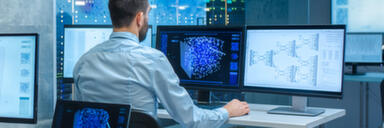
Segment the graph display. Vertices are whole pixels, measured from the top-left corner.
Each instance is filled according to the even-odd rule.
[[[382,0],[332,0],[332,23],[335,24],[346,24],[348,29],[347,30],[351,32],[384,32],[384,24],[381,22],[384,21],[384,11],[381,11],[384,6],[384,1]]]
[[[273,88],[295,89],[306,90],[326,91],[339,92],[341,91],[342,73],[344,42],[344,30],[247,30],[247,36],[245,56],[244,86],[249,86]]]
[[[241,30],[237,31],[231,30],[197,30],[193,28],[192,29],[176,30],[164,30],[160,27],[160,37],[158,41],[160,46],[158,48],[165,53],[168,59],[172,65],[182,84],[196,84],[206,86],[214,85],[215,86],[228,86],[237,87],[239,84],[238,79],[239,81],[240,59],[239,60],[240,49],[239,51],[242,35]]]
[[[70,28],[65,28],[64,47],[64,77],[67,78],[72,78],[73,74],[73,70],[76,63],[84,53],[85,53],[95,46],[105,41],[109,40],[110,36],[113,31],[113,28],[98,28],[96,27],[92,28],[88,28],[82,27],[76,28],[68,27]],[[141,45],[151,47],[152,43],[152,29],[150,28],[149,27],[146,38],[144,41],[140,43]]]
[[[19,35],[15,36],[6,36],[0,35],[0,107],[0,117],[13,118],[34,119],[34,102],[35,73],[35,64],[36,36],[23,36]]]
[[[382,63],[382,51],[383,35],[381,34],[357,34],[353,33],[355,34],[347,34],[346,43],[345,58],[345,62],[360,63]]]

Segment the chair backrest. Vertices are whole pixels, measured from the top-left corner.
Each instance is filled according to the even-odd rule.
[[[129,124],[129,128],[160,128],[160,127],[157,121],[150,115],[146,113],[144,112],[146,111],[136,109],[132,109]]]

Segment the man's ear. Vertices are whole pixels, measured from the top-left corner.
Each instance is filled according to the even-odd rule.
[[[137,24],[139,27],[143,25],[144,21],[143,23],[144,17],[144,13],[143,12],[139,12],[136,16],[136,20]]]

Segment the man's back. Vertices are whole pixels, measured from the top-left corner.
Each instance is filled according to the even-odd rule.
[[[152,81],[150,77],[151,66],[157,68],[155,61],[163,55],[158,51],[148,47],[140,46],[136,37],[130,33],[112,33],[111,39],[99,45],[92,49],[83,56],[76,65],[73,76],[74,76],[76,84],[75,95],[75,100],[99,102],[131,104],[135,108],[143,109],[153,115],[155,114],[155,109],[157,104],[156,97],[153,92]],[[123,38],[125,37],[131,37],[129,38]]]

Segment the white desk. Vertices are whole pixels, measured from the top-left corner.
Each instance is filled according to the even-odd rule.
[[[336,119],[345,115],[346,111],[343,109],[325,109],[325,113],[322,114],[318,116],[313,117],[301,116],[281,115],[271,114],[267,114],[267,111],[280,106],[276,105],[251,104],[250,105],[251,112],[247,115],[239,117],[230,118],[228,122],[230,124],[236,125],[255,126],[267,127],[282,128],[310,128],[314,127],[319,126],[328,122]],[[158,112],[158,118],[172,119],[169,115],[167,111],[163,109],[159,109]]]
[[[369,128],[368,122],[369,118],[368,114],[369,102],[368,104],[369,96],[369,83],[378,83],[382,82],[383,79],[384,81],[384,73],[378,72],[369,72],[363,75],[344,75],[344,81],[360,82],[360,114],[363,119],[360,119],[360,127],[363,128]]]

